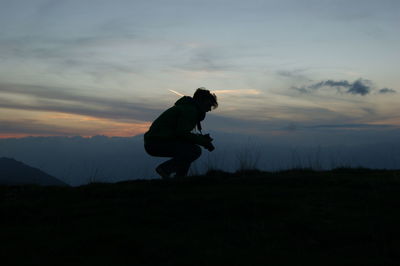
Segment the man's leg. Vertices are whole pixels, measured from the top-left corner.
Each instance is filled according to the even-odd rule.
[[[166,170],[167,172],[171,173],[175,172],[177,177],[182,177],[187,176],[191,163],[197,159],[201,156],[201,149],[198,145],[190,143],[184,142],[174,142],[171,148],[173,152],[173,158],[163,163],[159,166]]]
[[[202,151],[200,147],[198,145],[190,143],[182,143],[182,145],[178,145],[177,149],[177,153],[175,159],[177,160],[177,164],[176,177],[182,177],[187,176],[191,163],[198,159],[201,155]]]
[[[163,172],[169,175],[175,172],[177,176],[181,177],[183,176],[187,176],[188,171],[192,162],[199,158],[201,155],[201,149],[198,145],[186,142],[178,141],[174,141],[172,142],[162,142],[152,143],[145,146],[146,150],[150,155],[162,157],[172,157],[172,159],[168,160],[157,167],[157,172]]]

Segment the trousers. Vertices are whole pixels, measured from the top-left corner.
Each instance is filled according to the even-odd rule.
[[[158,166],[163,168],[168,174],[176,173],[175,177],[182,177],[187,176],[191,163],[200,157],[202,152],[200,146],[189,142],[181,141],[175,140],[177,141],[152,141],[144,144],[145,149],[148,154],[152,156],[159,157],[173,157]]]

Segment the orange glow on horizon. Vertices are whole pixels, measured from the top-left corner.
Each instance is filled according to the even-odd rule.
[[[136,132],[132,132],[132,130],[127,130],[127,131],[115,134],[112,134],[112,132],[100,133],[91,135],[61,134],[37,134],[19,133],[11,134],[13,133],[7,134],[1,134],[0,132],[0,139],[19,139],[31,137],[76,137],[78,136],[84,138],[90,138],[96,136],[117,137],[132,137],[140,135],[146,132],[146,130],[142,132],[138,133]]]
[[[113,134],[115,132],[109,132],[101,133],[90,135],[84,135],[64,134],[37,134],[19,133],[1,134],[0,132],[0,139],[16,139],[30,137],[74,137],[79,136],[85,138],[90,138],[96,136],[118,137],[133,137],[145,133],[147,130],[138,133],[136,132],[132,132],[132,130],[127,130],[127,131],[119,133]]]
[[[22,120],[21,124],[26,124],[25,133],[15,132],[0,133],[0,139],[33,137],[52,137],[56,136],[71,137],[75,136],[90,137],[101,135],[109,137],[130,137],[139,135],[145,133],[149,128],[152,122],[142,121],[117,121],[110,119],[63,113],[47,113],[45,114],[36,115],[33,123],[29,125],[29,122]],[[40,129],[40,133],[29,133],[30,126],[36,129]]]
[[[385,119],[380,121],[370,122],[366,124],[375,125],[389,125],[397,127],[400,127],[400,118],[387,118],[389,119]]]
[[[10,139],[18,138],[33,137],[40,137],[45,135],[35,134],[19,133],[3,133],[5,134],[0,133],[0,139]],[[51,136],[57,136],[55,135],[46,135],[46,136],[50,137]]]

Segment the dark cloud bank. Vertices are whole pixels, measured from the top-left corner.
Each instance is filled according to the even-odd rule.
[[[373,92],[374,88],[373,84],[370,80],[362,79],[361,78],[353,82],[350,82],[346,80],[337,81],[333,80],[329,80],[323,81],[306,86],[298,87],[293,88],[299,92],[306,93],[312,93],[323,88],[334,88],[340,93],[365,96]],[[377,91],[379,94],[396,93],[395,89],[384,88]]]

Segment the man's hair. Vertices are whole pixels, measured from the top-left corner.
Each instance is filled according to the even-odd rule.
[[[215,109],[218,107],[217,96],[213,93],[203,87],[201,87],[196,90],[193,96],[193,100],[194,99],[197,101],[208,101],[208,99],[211,103],[214,110]]]

